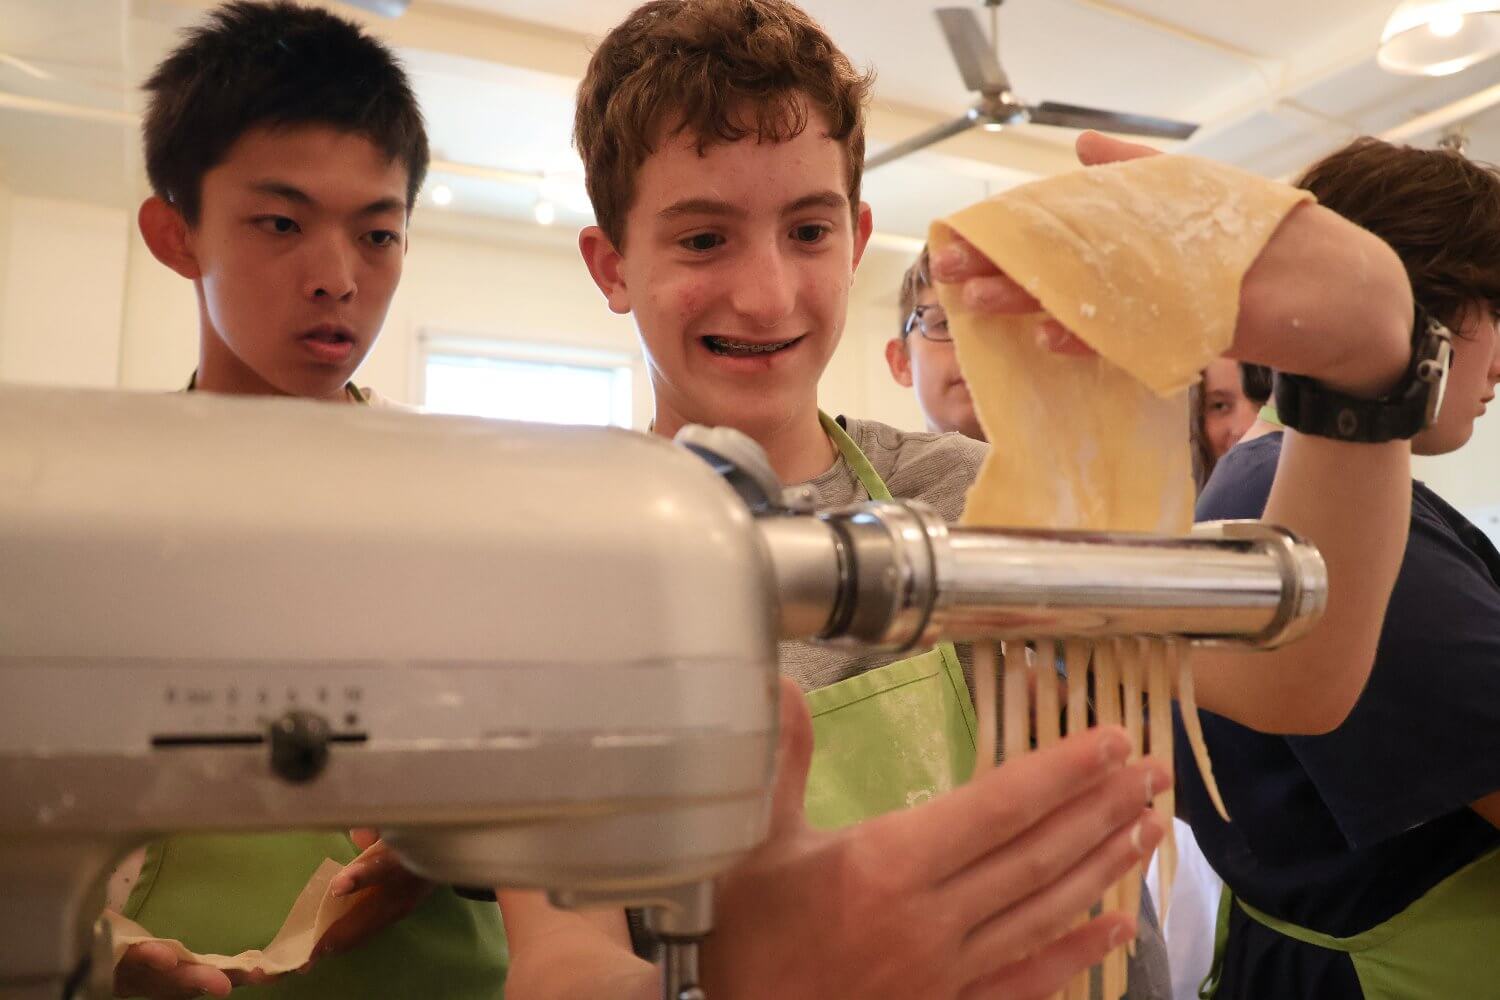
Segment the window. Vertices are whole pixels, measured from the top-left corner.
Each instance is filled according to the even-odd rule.
[[[463,336],[423,335],[421,339],[421,366],[423,407],[431,412],[550,423],[631,426],[632,413],[632,359],[627,355],[546,345],[499,341]]]

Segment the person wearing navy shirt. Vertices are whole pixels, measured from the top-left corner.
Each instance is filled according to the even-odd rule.
[[[1221,1000],[1396,1000],[1500,997],[1500,606],[1500,555],[1484,535],[1424,484],[1414,481],[1410,534],[1369,681],[1346,722],[1327,735],[1273,737],[1202,711],[1204,733],[1231,822],[1220,820],[1196,771],[1179,774],[1179,808],[1229,890],[1221,915],[1219,955],[1207,986]],[[1386,239],[1406,263],[1417,301],[1453,331],[1454,358],[1448,392],[1436,422],[1412,441],[1416,453],[1443,454],[1463,446],[1500,380],[1496,325],[1500,301],[1500,175],[1451,151],[1422,151],[1363,139],[1312,168],[1301,183],[1325,205]],[[1259,517],[1267,502],[1283,439],[1270,407],[1242,441],[1220,461],[1197,504],[1197,520]],[[1178,754],[1190,753],[1179,721]]]

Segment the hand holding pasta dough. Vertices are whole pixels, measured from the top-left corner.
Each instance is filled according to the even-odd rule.
[[[113,995],[117,997],[134,997],[149,1000],[183,1000],[204,996],[226,997],[238,982],[227,973],[210,965],[180,960],[171,947],[163,942],[149,941],[134,944],[123,953],[113,975]]]
[[[1398,257],[1382,241],[1334,213],[1309,203],[1290,213],[1245,274],[1240,291],[1239,316],[1226,356],[1316,378],[1351,395],[1376,396],[1395,383],[1410,356],[1411,293]],[[968,241],[959,238],[941,250],[934,248],[931,271],[936,282],[960,285],[964,300],[971,308],[993,314],[1020,315],[1040,312],[1037,299]],[[1148,147],[1085,131],[1077,141],[1077,155],[1083,166],[1096,166],[1162,155]],[[1094,351],[1074,335],[1067,322],[1050,316],[1038,326],[1049,348],[1063,354],[1090,354]]]
[[[1216,651],[1196,657],[1194,671],[1201,706],[1258,730],[1280,733],[1325,733],[1344,719],[1368,679],[1384,611],[1404,549],[1410,509],[1410,460],[1406,441],[1366,446],[1288,433],[1265,518],[1292,530],[1319,546],[1329,570],[1330,604],[1319,625],[1299,644],[1256,654]],[[1409,281],[1397,255],[1373,234],[1312,203],[1293,206],[1242,275],[1224,354],[1314,378],[1348,395],[1378,396],[1399,378],[1409,360],[1412,299]],[[942,292],[976,315],[1031,318],[1027,324],[1008,328],[1011,336],[1041,337],[1044,346],[1061,355],[1093,354],[1058,317],[1039,313],[1039,300],[972,244],[958,236],[944,248],[934,245],[933,272]],[[1079,159],[1087,165],[1114,163],[1155,155],[1148,148],[1086,133],[1078,141]],[[1169,288],[1165,294],[1183,298],[1197,289]],[[1049,252],[1040,246],[1031,252],[1040,258]]]
[[[329,884],[329,894],[336,898],[360,895],[351,909],[328,927],[316,944],[309,961],[356,948],[388,926],[405,918],[431,894],[436,885],[409,871],[373,829],[353,829],[349,835],[362,853],[346,865]]]

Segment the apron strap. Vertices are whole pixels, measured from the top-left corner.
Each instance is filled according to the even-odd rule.
[[[843,427],[825,412],[820,410],[819,419],[823,428],[872,500],[891,501],[894,497],[867,457]],[[955,645],[943,640],[934,647],[940,652],[945,672],[959,702],[972,746],[977,746],[977,721],[975,709],[962,673],[962,667]]]
[[[1197,995],[1201,1000],[1214,1000],[1222,980],[1229,927],[1230,912],[1234,902],[1234,894],[1227,884],[1222,887],[1216,922],[1213,955],[1209,972],[1200,984]]]
[[[872,500],[891,501],[893,496],[866,456],[843,427],[826,413],[820,410],[819,417],[821,425]]]

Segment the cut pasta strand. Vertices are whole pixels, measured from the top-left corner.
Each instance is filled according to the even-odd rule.
[[[1004,719],[1002,738],[1005,760],[1018,759],[1028,751],[1031,742],[1028,673],[1025,642],[1019,640],[1007,640],[1004,645],[1004,667],[1002,700]]]
[[[975,774],[981,773],[993,767],[996,761],[997,739],[997,667],[994,643],[980,642],[974,645],[973,666],[977,727]]]
[[[1122,717],[1131,746],[1130,760],[1139,759],[1144,753],[1143,682],[1143,639],[1126,639],[1119,642],[1122,691]],[[1139,913],[1142,872],[1138,865],[1132,867],[1122,879],[1120,884],[1122,909],[1129,914]],[[1126,946],[1131,957],[1135,954],[1135,939]]]
[[[1167,644],[1167,657],[1170,668],[1176,677],[1178,702],[1184,728],[1193,752],[1200,776],[1219,815],[1224,821],[1229,822],[1230,818],[1212,773],[1212,768],[1196,706],[1189,652],[1181,640],[1169,640]]]
[[[1147,718],[1149,729],[1149,752],[1173,774],[1173,742],[1171,692],[1172,675],[1166,655],[1166,642],[1159,640],[1149,642],[1147,656]],[[1171,890],[1177,865],[1177,847],[1174,828],[1175,806],[1174,784],[1170,784],[1154,798],[1152,807],[1165,832],[1159,848],[1157,903],[1159,923],[1165,927],[1169,908]]]

